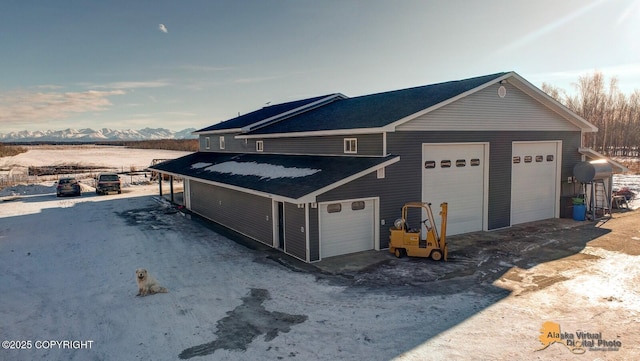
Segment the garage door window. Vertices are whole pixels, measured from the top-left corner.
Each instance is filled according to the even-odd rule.
[[[513,159],[513,163],[515,164],[519,164],[521,161],[521,157],[519,156],[514,156]]]
[[[554,156],[552,155],[547,155],[546,160],[547,158],[547,162],[553,162],[554,160]]]
[[[355,211],[357,210],[361,210],[365,209],[365,203],[366,202],[362,201],[351,202],[351,209]]]
[[[327,207],[327,212],[330,213],[336,213],[341,212],[341,205],[340,203],[336,203],[334,204],[329,204]]]
[[[531,163],[533,159],[532,156],[525,156],[524,158],[524,162],[527,163]]]
[[[449,160],[442,160],[441,163],[441,168],[450,168],[451,166],[451,161]]]
[[[456,167],[465,167],[466,165],[466,160],[464,159],[459,159],[457,160],[456,161]]]
[[[538,155],[535,157],[535,161],[538,162],[543,162],[544,157],[542,155]]]
[[[425,169],[432,169],[436,167],[436,162],[432,160],[427,160],[429,161],[425,161]]]
[[[470,160],[470,166],[479,166],[480,164],[480,159],[476,158]]]

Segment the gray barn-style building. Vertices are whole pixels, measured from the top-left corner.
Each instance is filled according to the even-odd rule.
[[[153,166],[157,172],[184,178],[184,204],[186,208],[221,225],[307,262],[314,262],[328,257],[371,249],[380,250],[388,247],[389,229],[400,215],[402,204],[411,201],[432,202],[435,215],[441,202],[449,203],[448,235],[493,230],[531,221],[561,217],[561,197],[574,194],[572,169],[584,157],[580,152],[584,133],[597,131],[596,127],[563,106],[514,72],[506,72],[467,79],[355,97],[332,94],[271,106],[198,130],[200,148],[198,152]]]

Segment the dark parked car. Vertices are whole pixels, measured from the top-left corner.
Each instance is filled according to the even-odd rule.
[[[100,173],[96,180],[96,194],[106,194],[110,192],[117,192],[119,195],[121,192],[121,182],[118,175],[115,173]]]
[[[80,196],[81,194],[81,188],[79,182],[74,178],[61,178],[58,182],[56,190],[56,193],[58,197],[65,195]]]

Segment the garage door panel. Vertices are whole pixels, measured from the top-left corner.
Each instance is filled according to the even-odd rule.
[[[450,235],[482,230],[484,222],[484,173],[485,161],[484,157],[485,149],[485,144],[423,144],[423,202],[431,202],[436,225],[441,226],[440,207],[441,202],[448,202],[448,216],[447,233]],[[447,164],[442,162],[450,162],[450,166],[446,168]]]
[[[374,229],[375,203],[372,199],[363,201],[356,201],[360,205],[364,204],[364,208],[360,209],[352,209],[353,201],[328,203],[320,205],[321,240],[321,258],[357,252],[374,248]],[[336,211],[336,204],[340,204],[340,210]],[[334,208],[329,212],[330,207]]]
[[[512,176],[511,221],[512,225],[555,217],[558,178],[557,174],[558,156],[557,152],[558,142],[513,143],[512,150]]]

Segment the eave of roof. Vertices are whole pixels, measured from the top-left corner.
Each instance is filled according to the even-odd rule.
[[[616,173],[625,173],[629,171],[629,169],[623,165],[609,158],[603,154],[596,151],[590,148],[584,147],[578,149],[579,153],[593,160],[605,159],[615,170]]]
[[[155,165],[149,168],[164,173],[182,177],[262,196],[295,203],[309,203],[316,202],[316,196],[382,168],[399,161],[399,156],[371,157],[324,156],[300,155],[260,154],[198,152],[180,158]],[[241,169],[258,169],[266,168],[276,172],[306,171],[313,170],[312,174],[291,176],[287,174],[280,176],[266,176],[262,174],[242,174]],[[219,168],[227,166],[231,169],[239,169],[239,171],[226,171]]]
[[[500,81],[505,80],[552,110],[574,125],[581,129],[582,132],[589,133],[598,131],[597,127],[568,108],[538,88],[513,71],[496,80]]]
[[[237,138],[271,138],[379,133],[384,132],[394,132],[396,127],[486,88],[499,82],[508,82],[553,111],[584,132],[597,132],[597,127],[573,112],[514,72],[506,72],[463,80],[430,85],[344,99],[303,114],[238,135]]]
[[[498,78],[508,73],[499,73],[479,77],[422,86],[354,97],[339,100],[302,114],[262,127],[257,128],[238,137],[254,138],[257,134],[262,137],[283,136],[294,133],[298,134],[349,131],[355,129],[385,129],[393,131],[393,127],[389,127],[392,123],[444,102],[461,94],[465,94],[485,84],[491,84]]]

